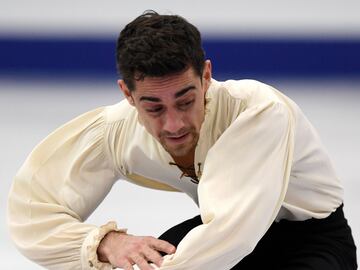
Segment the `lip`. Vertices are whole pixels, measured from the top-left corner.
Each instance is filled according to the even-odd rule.
[[[171,143],[176,144],[180,144],[185,142],[188,138],[190,134],[191,133],[185,133],[185,134],[175,137],[165,137],[166,140]]]

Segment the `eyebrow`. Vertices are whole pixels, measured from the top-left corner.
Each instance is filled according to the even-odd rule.
[[[189,91],[191,90],[195,90],[196,89],[194,85],[190,85],[190,86],[184,88],[175,93],[174,97],[177,98],[178,98],[184,95]],[[156,102],[160,102],[161,100],[160,98],[148,96],[143,96],[138,100],[141,101],[147,101]]]

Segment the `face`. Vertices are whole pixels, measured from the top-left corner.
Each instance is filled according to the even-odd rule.
[[[144,80],[135,82],[135,89],[131,93],[123,81],[119,80],[119,85],[130,104],[136,107],[140,120],[150,134],[158,140],[167,152],[174,157],[183,157],[193,153],[199,138],[199,134],[205,113],[205,94],[210,84],[211,76],[211,62],[206,60],[202,78],[195,74],[193,68],[189,68],[183,72],[177,74],[161,77],[145,77]]]

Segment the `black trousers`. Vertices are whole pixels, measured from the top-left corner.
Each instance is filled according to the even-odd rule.
[[[343,204],[337,210],[328,217],[324,219],[311,219],[304,221],[293,221],[283,220],[279,222],[274,222],[264,236],[259,242],[251,254],[247,256],[231,269],[240,270],[255,270],[259,269],[294,270],[353,270],[357,269],[356,249],[350,228],[344,216],[343,209]],[[203,223],[199,215],[171,228],[159,237],[177,246],[184,236],[193,228]]]

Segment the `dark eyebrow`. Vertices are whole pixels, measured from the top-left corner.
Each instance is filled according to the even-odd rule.
[[[141,101],[147,101],[156,102],[160,102],[161,100],[161,99],[154,97],[147,96],[143,96],[138,100]]]
[[[194,85],[190,85],[190,86],[184,88],[175,93],[175,98],[178,98],[186,94],[188,91],[196,89]],[[161,99],[156,97],[147,96],[143,96],[138,100],[141,101],[146,101],[157,102],[161,102]]]
[[[178,98],[186,94],[188,91],[196,89],[194,88],[196,87],[192,85],[190,86],[189,86],[181,90],[176,93],[175,94],[175,98]]]

